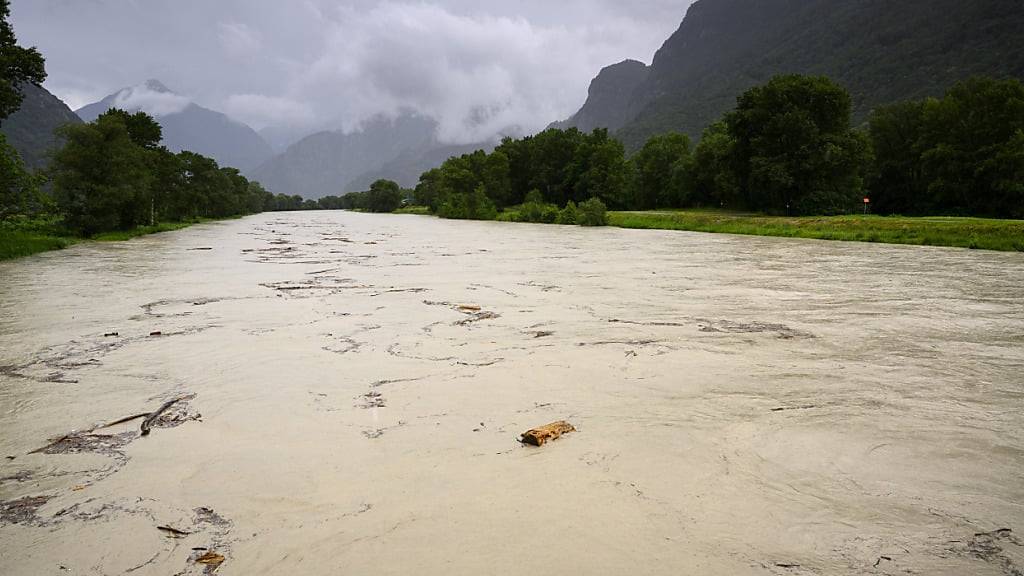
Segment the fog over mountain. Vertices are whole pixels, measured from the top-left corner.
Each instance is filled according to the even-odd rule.
[[[161,124],[163,131],[163,144],[173,151],[189,150],[211,157],[222,165],[248,170],[258,167],[272,156],[273,150],[252,128],[221,113],[195,104],[186,97],[173,91],[158,80],[151,79],[141,84],[121,89],[97,102],[85,106],[75,111],[81,119],[90,122],[111,108],[118,108],[133,112],[143,111],[151,115]]]
[[[249,0],[150,2],[43,0],[12,0],[12,20],[23,43],[37,46],[47,57],[47,88],[75,109],[146,78],[159,78],[193,103],[222,112],[257,129],[280,150],[305,135],[325,130],[351,131],[381,114],[395,119],[406,109],[436,120],[438,142],[455,145],[487,141],[499,133],[537,131],[558,118],[567,118],[583,104],[591,78],[609,62],[632,58],[647,62],[680,21],[690,1],[647,0],[625,3],[609,0],[524,0],[511,3],[482,3],[469,0],[399,1],[394,2],[318,0],[295,2]],[[181,102],[157,98],[148,105],[173,107]]]

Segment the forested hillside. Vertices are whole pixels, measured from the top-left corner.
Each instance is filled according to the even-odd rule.
[[[6,137],[7,141],[19,154],[27,167],[34,170],[45,167],[51,154],[63,145],[63,140],[56,134],[56,130],[66,124],[80,124],[81,120],[66,104],[44,88],[31,84],[25,84],[21,87],[24,97],[19,110],[3,121],[1,131]]]
[[[849,0],[699,0],[691,6],[678,31],[657,51],[646,80],[633,90],[625,113],[629,120],[617,133],[631,151],[638,149],[653,134],[678,130],[694,138],[736,103],[736,96],[778,74],[793,73],[829,76],[851,93],[854,124],[861,125],[876,106],[902,100],[941,95],[955,82],[973,76],[1024,78],[1024,2],[1017,0]],[[610,114],[595,124],[592,120],[585,128],[601,125],[614,128],[623,119]]]

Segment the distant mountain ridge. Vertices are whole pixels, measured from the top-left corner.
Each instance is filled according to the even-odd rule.
[[[422,172],[434,167],[453,154],[459,154],[486,147],[486,144],[446,145],[437,140],[437,121],[408,111],[394,119],[381,116],[373,117],[358,130],[352,132],[326,131],[310,135],[290,146],[283,152],[246,174],[276,193],[298,194],[311,199],[366,190],[373,181],[382,178],[394,180],[404,187],[414,186]]]
[[[163,128],[163,144],[173,151],[190,150],[215,159],[220,165],[234,167],[244,171],[260,165],[273,155],[273,150],[256,131],[243,123],[234,120],[219,112],[202,107],[169,89],[159,81],[151,79],[140,85],[124,88],[95,103],[80,108],[77,113],[83,120],[90,122],[111,108],[122,108],[133,112],[141,110],[153,115]]]
[[[62,146],[63,142],[54,131],[66,124],[81,124],[81,120],[65,103],[42,87],[29,84],[21,85],[24,99],[19,110],[3,121],[0,130],[22,158],[27,166],[32,169],[42,169],[48,165],[51,154]]]
[[[655,56],[645,79],[635,87],[633,78],[622,78],[616,86],[601,86],[602,94],[630,93],[628,104],[617,111],[591,101],[565,125],[610,127],[633,151],[654,134],[679,130],[697,139],[704,128],[730,109],[740,93],[781,73],[828,75],[849,90],[853,99],[855,121],[862,122],[875,107],[900,100],[941,94],[956,81],[975,75],[1024,78],[1024,2],[1017,0],[803,0],[699,0],[691,5],[678,30],[669,38]]]

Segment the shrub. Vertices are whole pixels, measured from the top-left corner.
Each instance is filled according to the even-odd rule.
[[[576,204],[570,200],[562,210],[558,214],[556,221],[556,223],[566,225],[573,225],[577,224],[578,217],[577,212],[578,212]]]
[[[606,205],[600,200],[596,198],[592,198],[581,203],[578,208],[577,219],[577,223],[582,226],[605,226],[608,222]]]

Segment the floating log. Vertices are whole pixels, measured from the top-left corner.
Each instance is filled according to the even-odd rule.
[[[576,431],[575,427],[566,421],[558,421],[550,424],[529,430],[521,435],[521,442],[535,446],[542,446],[548,441],[557,439],[562,435],[567,433]]]

